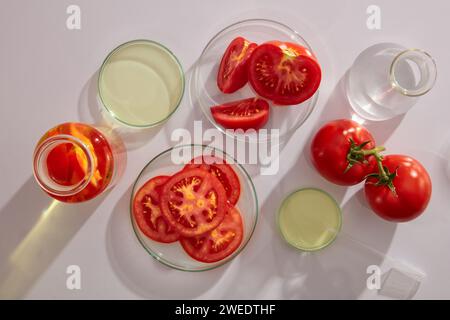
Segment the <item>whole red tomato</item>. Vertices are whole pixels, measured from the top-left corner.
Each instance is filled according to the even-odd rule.
[[[380,173],[370,177],[366,180],[364,189],[366,198],[373,211],[381,217],[389,221],[402,222],[411,220],[419,216],[426,208],[430,200],[432,189],[432,184],[429,175],[424,167],[416,160],[408,156],[402,155],[388,155],[383,158],[382,163],[384,174]]]
[[[311,148],[311,156],[313,164],[321,175],[326,179],[338,185],[354,185],[364,180],[366,176],[374,171],[376,162],[370,151],[380,151],[385,149],[381,147],[376,149],[374,139],[367,129],[363,127],[354,121],[346,119],[341,119],[329,122],[319,129],[312,141]]]

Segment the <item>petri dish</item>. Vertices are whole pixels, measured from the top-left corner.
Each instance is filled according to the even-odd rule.
[[[243,166],[238,163],[235,159],[221,150],[208,146],[191,144],[193,145],[179,145],[172,148],[168,149],[157,155],[144,167],[136,179],[134,184],[130,201],[130,217],[132,226],[137,238],[145,250],[154,258],[161,263],[171,268],[184,271],[197,272],[206,271],[219,267],[232,260],[240,254],[250,240],[257,224],[259,210],[256,191],[251,178]],[[147,237],[140,229],[132,212],[133,200],[139,189],[150,179],[156,176],[163,175],[171,175],[181,170],[191,159],[201,155],[213,155],[225,160],[234,170],[239,178],[241,189],[241,194],[236,206],[240,211],[243,224],[243,239],[237,250],[232,254],[222,260],[211,263],[204,263],[193,259],[186,253],[179,242],[169,243],[159,243]],[[180,163],[173,161],[179,157],[183,157],[185,162]]]
[[[292,246],[303,251],[317,251],[331,244],[335,239],[341,228],[342,219],[340,207],[332,197],[327,193],[319,189],[310,188],[306,188],[295,191],[285,198],[279,210],[278,217],[278,223],[279,229],[285,241]]]
[[[180,104],[184,91],[184,74],[180,63],[170,50],[156,42],[148,40],[133,40],[117,47],[107,56],[100,69],[98,81],[98,89],[101,102],[111,116],[123,124],[133,127],[152,127],[165,121],[173,114]]]
[[[315,54],[308,42],[298,32],[280,22],[264,19],[248,19],[230,25],[217,33],[214,37],[209,40],[195,65],[192,88],[196,103],[201,109],[204,115],[214,127],[231,138],[241,141],[248,141],[254,143],[270,141],[276,136],[282,141],[289,138],[308,119],[316,104],[318,98],[320,87],[311,98],[297,105],[270,108],[270,118],[263,128],[267,130],[267,134],[263,136],[257,135],[250,135],[237,131],[231,131],[216,123],[211,114],[210,107],[216,105],[256,96],[257,95],[248,83],[242,88],[231,94],[224,94],[218,89],[216,79],[221,59],[227,47],[234,38],[240,36],[259,44],[276,39],[282,41],[293,42],[303,46]]]

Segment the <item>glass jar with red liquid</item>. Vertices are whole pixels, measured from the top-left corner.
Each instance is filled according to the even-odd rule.
[[[40,187],[52,197],[63,202],[75,203],[89,200],[99,195],[115,184],[125,168],[126,156],[124,145],[118,136],[113,133],[111,129],[91,126],[83,123],[63,123],[47,131],[40,139],[34,151],[33,164],[33,173]]]

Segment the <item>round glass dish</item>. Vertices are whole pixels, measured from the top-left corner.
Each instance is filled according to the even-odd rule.
[[[318,95],[318,90],[311,98],[296,106],[289,106],[271,107],[269,120],[264,128],[268,129],[267,137],[258,137],[227,131],[213,120],[210,110],[211,106],[255,96],[256,94],[248,83],[242,88],[231,94],[224,94],[217,88],[217,74],[221,59],[227,47],[234,38],[240,36],[259,44],[273,40],[287,41],[297,43],[307,48],[314,53],[308,43],[294,30],[285,25],[278,22],[264,19],[251,19],[235,23],[222,30],[208,42],[195,66],[193,84],[194,98],[210,122],[220,131],[236,139],[254,142],[263,142],[271,139],[275,133],[271,132],[270,129],[279,129],[278,135],[280,140],[289,136],[304,123],[311,113],[317,101]]]
[[[100,69],[98,80],[99,97],[104,107],[113,118],[128,126],[142,128],[152,127],[165,121],[176,111],[182,99],[185,85],[184,74],[180,63],[171,51],[159,43],[149,40],[134,40],[123,44],[112,50],[104,61]]]
[[[152,159],[143,169],[137,178],[134,184],[130,201],[130,214],[134,231],[139,241],[147,252],[158,261],[172,268],[184,271],[204,271],[216,268],[231,260],[239,254],[244,248],[250,239],[256,226],[258,215],[258,204],[256,192],[252,181],[249,175],[241,165],[237,164],[235,160],[222,151],[211,147],[199,145],[184,145],[171,148],[161,153]],[[182,169],[185,163],[189,162],[193,158],[203,154],[208,155],[213,154],[224,159],[227,163],[231,165],[239,178],[241,187],[241,194],[238,202],[236,205],[240,211],[243,223],[243,239],[238,249],[231,255],[220,261],[212,263],[204,263],[193,259],[186,253],[178,241],[170,244],[161,243],[154,241],[143,234],[139,228],[132,212],[133,200],[137,191],[150,179],[159,175],[172,175]],[[183,161],[179,161],[181,156]]]
[[[280,207],[277,217],[277,223],[282,236],[287,243],[294,247],[303,251],[317,251],[330,245],[335,239],[340,231],[342,223],[342,217],[341,210],[334,198],[324,191],[316,188],[303,188],[295,191],[286,197]]]

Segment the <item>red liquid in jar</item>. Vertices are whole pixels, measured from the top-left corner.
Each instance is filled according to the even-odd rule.
[[[63,134],[72,136],[78,139],[85,145],[92,155],[92,159],[93,175],[86,187],[81,190],[77,193],[69,196],[60,196],[53,194],[49,194],[53,197],[61,201],[68,202],[82,202],[93,198],[105,190],[111,181],[114,169],[114,159],[111,147],[104,135],[98,130],[91,126],[80,123],[64,123],[50,130],[41,138],[41,142],[50,137]],[[89,155],[80,147],[72,143],[64,143],[58,145],[49,152],[46,161],[48,176],[56,183],[62,186],[75,186],[85,179],[88,174],[88,167]]]

